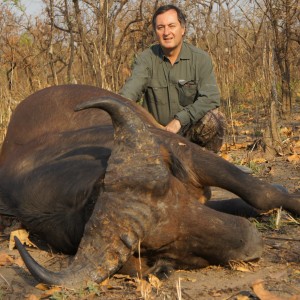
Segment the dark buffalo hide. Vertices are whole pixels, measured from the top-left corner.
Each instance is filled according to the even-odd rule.
[[[13,113],[2,148],[0,159],[0,213],[15,215],[31,233],[39,236],[58,251],[76,255],[69,267],[57,273],[46,270],[32,259],[17,239],[17,246],[29,270],[37,280],[45,283],[75,286],[89,280],[100,282],[117,271],[132,267],[132,260],[140,248],[140,254],[149,268],[154,267],[157,261],[165,261],[177,268],[197,268],[212,264],[225,264],[231,260],[251,260],[259,258],[262,252],[262,240],[257,230],[247,219],[219,211],[206,205],[210,186],[217,186],[232,192],[257,209],[266,210],[281,206],[293,213],[300,213],[300,196],[291,195],[251,176],[211,152],[207,151],[179,136],[166,131],[153,120],[151,116],[138,105],[118,95],[96,87],[79,85],[66,85],[43,89],[22,101]],[[234,200],[229,206],[234,206]]]

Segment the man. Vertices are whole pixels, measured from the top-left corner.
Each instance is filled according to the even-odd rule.
[[[152,23],[158,43],[141,53],[137,58],[134,64],[131,77],[126,82],[120,92],[126,98],[136,101],[140,100],[144,93],[144,98],[142,104],[167,131],[180,134],[203,147],[216,152],[220,150],[224,136],[225,126],[225,118],[218,110],[220,103],[220,95],[213,70],[212,61],[206,52],[183,41],[186,28],[185,16],[179,8],[173,5],[165,5],[157,9],[153,16]]]

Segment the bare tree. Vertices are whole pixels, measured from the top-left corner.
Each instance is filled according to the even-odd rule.
[[[292,101],[291,78],[291,42],[294,40],[299,43],[299,17],[300,11],[299,4],[299,0],[284,0],[280,1],[268,0],[263,0],[264,7],[259,3],[258,3],[268,19],[272,33],[272,48],[273,46],[276,61],[279,68],[279,72],[281,79],[281,114],[285,118],[292,113]]]
[[[256,118],[254,123],[258,131],[266,126],[262,121],[261,115],[268,117],[270,113],[270,106],[273,100],[283,116],[292,111],[293,91],[299,79],[299,39],[300,31],[299,0],[258,0],[254,1],[240,0],[181,0],[173,1],[157,0],[153,1],[137,0],[43,0],[45,7],[42,17],[29,18],[21,9],[17,10],[8,4],[18,2],[14,0],[1,3],[0,33],[1,78],[6,84],[7,93],[11,95],[20,91],[27,94],[45,86],[66,83],[81,83],[97,85],[117,92],[130,74],[131,66],[137,54],[155,42],[151,22],[152,14],[159,5],[171,2],[181,7],[188,17],[188,27],[186,39],[195,45],[209,52],[215,65],[215,69],[227,112],[229,116],[244,103],[251,103]]]

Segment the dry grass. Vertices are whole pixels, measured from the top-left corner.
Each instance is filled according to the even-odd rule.
[[[179,277],[177,282],[176,283],[177,298],[178,300],[182,300],[182,296],[181,283],[181,278]]]
[[[19,102],[26,98],[27,94],[21,92],[19,93],[10,93],[9,91],[2,89],[0,89],[0,144],[2,143],[6,134],[8,124],[11,117],[12,113],[16,107]]]

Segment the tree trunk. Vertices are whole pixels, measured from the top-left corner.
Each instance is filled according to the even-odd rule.
[[[275,158],[274,157],[278,155],[283,155],[283,147],[278,129],[278,119],[275,101],[272,101],[270,107],[270,119],[264,133],[264,139],[266,158],[270,160]]]

